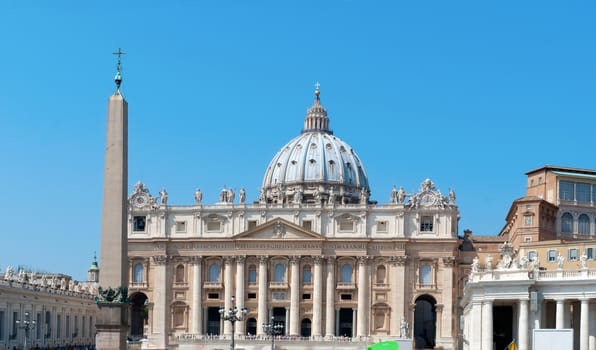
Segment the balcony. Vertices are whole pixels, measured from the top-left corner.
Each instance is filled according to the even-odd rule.
[[[272,289],[278,289],[276,290],[283,289],[287,289],[288,287],[287,283],[285,282],[270,282],[269,284],[269,288]]]
[[[337,290],[352,290],[356,289],[356,284],[352,282],[338,282],[336,286],[337,288]]]

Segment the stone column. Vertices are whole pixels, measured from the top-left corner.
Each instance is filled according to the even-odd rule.
[[[300,291],[300,256],[290,256],[290,263],[291,268],[290,275],[291,273],[290,295],[290,307],[289,330],[289,336],[297,336],[300,334],[299,329],[299,313]]]
[[[369,291],[368,278],[369,274],[368,263],[368,256],[362,256],[357,258],[359,263],[358,270],[358,309],[357,332],[357,336],[367,337],[369,332],[368,329],[369,312],[370,308],[369,299]]]
[[[267,311],[267,266],[268,256],[258,256],[259,263],[258,280],[258,306],[257,335],[263,335],[265,334],[261,326],[262,324],[270,322]]]
[[[443,267],[442,275],[443,279],[443,311],[441,317],[437,319],[441,320],[440,333],[440,337],[450,337],[453,333],[453,324],[452,319],[458,319],[453,308],[453,283],[454,279],[453,272],[453,268],[455,265],[455,257],[442,257]]]
[[[519,302],[518,337],[518,350],[529,350],[528,333],[529,332],[528,325],[528,300],[520,300]]]
[[[564,323],[565,317],[564,313],[565,309],[565,300],[561,299],[557,299],[556,302],[556,329],[563,329],[564,327]]]
[[[168,347],[168,336],[170,329],[170,317],[171,311],[169,307],[168,294],[169,284],[166,282],[169,281],[167,270],[167,264],[171,257],[163,255],[161,256],[153,256],[153,261],[155,265],[155,281],[160,281],[159,283],[155,283],[154,290],[153,328],[151,333],[154,337],[154,339],[150,339],[156,348],[165,349]]]
[[[589,299],[581,299],[580,332],[580,350],[588,350],[589,338]]]
[[[236,256],[236,294],[235,292],[236,300],[236,304],[238,308],[240,317],[240,311],[244,308],[245,304],[245,264],[246,256]],[[235,326],[236,335],[242,335],[246,334],[245,329],[245,321],[238,321]]]
[[[191,327],[191,333],[201,335],[203,334],[202,329],[202,312],[203,314],[202,305],[202,256],[193,256],[190,261],[191,261],[193,279],[192,277],[192,288]]]
[[[328,257],[327,259],[326,294],[326,311],[325,336],[328,338],[333,338],[335,335],[335,287],[335,257]]]
[[[590,307],[589,310],[589,319],[594,321],[590,322],[589,323],[589,342],[588,346],[589,350],[596,350],[596,322],[593,320],[596,320],[596,308],[594,307]]]
[[[313,257],[314,265],[314,272],[313,295],[313,309],[312,332],[312,336],[316,339],[322,336],[321,328],[322,314],[322,260],[320,256]]]
[[[482,303],[479,301],[472,301],[471,317],[470,332],[470,341],[469,349],[475,350],[478,349],[482,349],[482,328],[481,324],[482,320]]]
[[[482,350],[493,350],[493,300],[484,300],[482,306]]]
[[[227,256],[224,259],[224,306],[226,311],[233,307],[232,300],[234,290],[233,287],[233,257]],[[232,329],[231,322],[224,321],[224,335],[228,336],[232,334]]]
[[[405,267],[407,260],[407,256],[397,256],[390,260],[393,272],[389,277],[391,288],[391,316],[390,335],[400,337],[401,330],[400,329],[401,319],[405,317],[404,307],[405,299],[406,282],[405,279]]]

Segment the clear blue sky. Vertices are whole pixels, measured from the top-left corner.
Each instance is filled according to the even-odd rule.
[[[386,203],[393,184],[414,192],[425,178],[431,178],[443,193],[454,187],[461,213],[460,232],[469,227],[475,234],[492,235],[499,233],[512,200],[524,196],[526,171],[548,164],[596,169],[594,138],[596,114],[596,4],[592,1],[167,1],[37,1],[9,0],[0,2],[1,73],[0,84],[0,181],[4,190],[0,206],[0,269],[20,264],[84,279],[95,250],[99,252],[107,98],[114,92],[115,50],[124,49],[122,90],[129,103],[129,188],[141,179],[155,195],[166,186],[171,204],[191,204],[195,187],[203,189],[205,202],[214,203],[222,186],[246,187],[248,200],[256,199],[265,169],[277,150],[301,131],[306,109],[313,103],[313,83],[320,81],[322,102],[328,110],[334,133],[353,147],[362,160],[369,177],[373,199]]]

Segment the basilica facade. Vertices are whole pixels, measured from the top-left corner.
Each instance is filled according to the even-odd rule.
[[[263,182],[258,198],[248,201],[245,189],[222,188],[217,203],[203,203],[201,190],[196,190],[194,203],[169,204],[166,190],[153,194],[143,182],[138,182],[129,196],[128,221],[129,294],[131,299],[131,336],[146,339],[143,347],[159,349],[199,345],[210,348],[205,339],[234,337],[247,349],[252,348],[249,339],[267,339],[263,325],[271,322],[278,326],[280,338],[320,342],[347,339],[355,343],[394,338],[412,339],[418,347],[456,349],[459,324],[457,320],[458,274],[458,211],[454,192],[450,190],[445,196],[430,179],[422,179],[418,191],[407,193],[401,188],[387,189],[389,200],[380,203],[372,199],[364,164],[353,148],[331,132],[327,111],[323,106],[317,88],[313,104],[307,111],[301,133],[281,148],[264,171]],[[219,309],[223,308],[247,309],[244,318],[234,323],[223,320]]]

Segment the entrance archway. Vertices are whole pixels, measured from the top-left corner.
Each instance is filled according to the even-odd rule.
[[[279,332],[278,334],[282,335],[286,335],[286,308],[284,307],[274,307],[272,311],[273,313],[273,323],[277,325],[282,325],[283,327]]]
[[[350,338],[353,337],[353,309],[349,308],[340,308],[339,313],[339,327],[337,335]]]
[[[435,345],[436,331],[436,311],[435,309],[436,301],[432,296],[424,295],[417,298],[415,303],[414,324],[413,334],[415,343],[417,349],[433,349]]]
[[[307,318],[306,318],[301,321],[301,334],[299,334],[303,337],[310,337],[311,335],[311,320]]]
[[[131,338],[137,340],[143,338],[144,334],[144,327],[148,320],[148,308],[147,310],[148,297],[143,293],[139,292],[132,295],[131,298],[131,323],[130,334]]]

